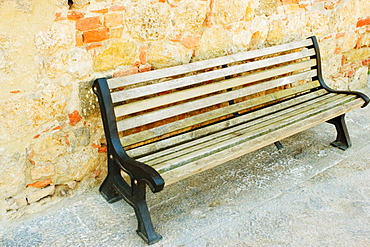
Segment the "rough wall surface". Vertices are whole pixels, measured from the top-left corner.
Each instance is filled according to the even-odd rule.
[[[38,211],[69,196],[100,184],[106,173],[106,153],[105,140],[95,97],[89,88],[94,78],[106,76],[119,76],[146,71],[283,43],[316,35],[320,42],[325,77],[329,85],[338,89],[356,89],[366,85],[370,60],[370,2],[366,0],[140,0],[53,0],[0,0],[0,102],[0,160],[2,166],[0,170],[0,220],[7,220]]]

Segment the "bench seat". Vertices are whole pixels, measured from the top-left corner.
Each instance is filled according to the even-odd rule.
[[[130,150],[128,154],[139,161],[148,164],[157,170],[162,176],[167,185],[220,164],[241,156],[265,146],[269,145],[333,118],[333,116],[339,116],[351,110],[363,106],[363,100],[359,99],[355,96],[330,93],[326,93],[325,90],[321,90],[303,95],[297,98],[289,100],[281,104],[275,105],[216,124],[204,129],[196,130],[141,148]],[[153,146],[159,147],[167,146],[163,149],[157,148],[155,152],[150,151]],[[196,138],[192,136],[200,136]]]
[[[354,109],[366,106],[370,100],[366,95],[356,92],[336,91],[328,87],[323,80],[318,42],[314,36],[305,40],[191,63],[117,78],[101,78],[94,81],[93,89],[98,97],[108,149],[108,175],[99,190],[109,203],[123,198],[134,208],[138,221],[138,234],[149,244],[156,242],[161,238],[154,230],[145,199],[145,186],[149,186],[153,192],[161,191],[163,187],[261,148],[274,143],[281,149],[281,140],[324,122],[334,124],[338,134],[332,145],[344,150],[352,146],[345,123],[345,114]]]

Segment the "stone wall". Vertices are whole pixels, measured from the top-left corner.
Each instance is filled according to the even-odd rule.
[[[366,0],[149,0],[53,0],[0,0],[0,81],[2,89],[0,93],[0,160],[2,166],[0,170],[0,220],[7,220],[38,211],[67,197],[90,188],[96,189],[106,174],[106,146],[96,100],[90,89],[93,78],[107,76],[119,76],[187,63],[194,61],[283,43],[316,35],[320,41],[325,77],[329,85],[338,89],[355,89],[365,86],[370,62],[370,2]]]

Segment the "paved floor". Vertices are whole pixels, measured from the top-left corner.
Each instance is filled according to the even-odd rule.
[[[353,147],[344,152],[327,144],[335,138],[335,131],[332,125],[323,124],[282,141],[285,148],[279,151],[273,146],[266,147],[241,158],[165,188],[164,192],[155,194],[149,193],[148,201],[156,229],[163,236],[163,240],[152,246],[370,246],[370,107],[353,111],[347,115],[347,123],[352,139]],[[122,201],[111,204],[106,203],[96,190],[72,197],[42,213],[22,221],[0,226],[0,246],[147,246],[136,234],[136,220],[132,209]],[[370,89],[364,89],[369,96]]]

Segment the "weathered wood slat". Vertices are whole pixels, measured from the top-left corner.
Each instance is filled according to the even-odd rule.
[[[315,60],[310,60],[290,65],[280,67],[266,71],[258,72],[247,76],[234,78],[220,82],[205,85],[165,95],[131,103],[118,106],[114,108],[116,117],[118,117],[126,115],[173,103],[182,101],[201,96],[215,92],[220,91],[239,86],[259,80],[261,80],[302,69],[312,66],[316,63]],[[309,73],[311,77],[315,76],[316,70],[312,70],[305,73]],[[256,93],[255,88],[251,88],[251,94]],[[290,77],[285,77],[282,82],[288,81]],[[237,95],[233,97],[236,98],[246,95]],[[295,74],[291,77],[294,78]]]
[[[179,151],[173,153],[167,157],[163,157],[147,162],[163,173],[164,172],[193,161],[196,159],[206,156],[249,140],[258,136],[263,135],[278,129],[302,120],[315,114],[329,110],[338,105],[332,103],[329,108],[324,106],[320,106],[321,111],[317,112],[312,109],[306,112],[297,112],[297,115],[292,114],[284,115],[278,118],[279,121],[269,120],[269,124],[259,123],[257,126],[259,128],[254,128],[255,126],[249,126],[245,129],[230,133],[221,137],[217,136],[217,139],[211,139],[207,142],[203,142],[198,145],[190,145],[185,149],[181,150],[179,155]]]
[[[135,157],[145,155],[147,155],[140,161],[145,162],[153,157],[148,155],[148,154],[167,147],[180,144],[198,137],[210,134],[216,131],[228,128],[230,126],[234,126],[238,124],[253,120],[253,118],[255,115],[259,116],[260,121],[264,121],[263,116],[271,112],[284,110],[284,109],[295,106],[296,104],[300,102],[305,105],[331,97],[326,90],[320,90],[315,92],[314,92],[294,98],[285,102],[255,111],[253,115],[248,114],[220,122],[204,128],[197,130],[192,131],[191,134],[187,133],[182,134],[169,138],[149,144],[127,151],[131,157]],[[157,157],[162,154],[156,154]],[[163,153],[167,151],[161,151]]]
[[[309,49],[298,52],[270,58],[266,59],[225,68],[185,77],[162,82],[150,85],[148,85],[132,89],[124,90],[117,92],[112,92],[111,95],[113,103],[136,98],[174,89],[192,85],[200,83],[206,81],[208,81],[236,74],[254,70],[263,68],[275,65],[281,64],[303,58],[309,57],[314,55],[315,53],[314,49]]]
[[[169,133],[176,131],[198,124],[205,122],[208,120],[216,119],[220,117],[225,116],[225,110],[231,112],[236,112],[253,107],[260,105],[265,104],[271,101],[277,100],[310,90],[311,89],[319,87],[320,85],[318,81],[315,81],[303,84],[296,87],[272,93],[268,95],[264,95],[257,98],[252,99],[231,105],[224,108],[218,109],[173,122],[168,124],[144,131],[126,136],[120,138],[121,142],[124,146],[128,146],[133,144],[151,139]],[[328,92],[325,90],[321,90],[313,93],[318,96]],[[309,96],[310,98],[313,94],[311,93],[310,95],[302,96],[301,100],[305,102]]]
[[[169,157],[166,159],[158,159],[158,163],[154,162],[157,160],[147,162],[147,164],[152,165],[160,174],[185,164],[192,162],[198,159],[212,154],[242,143],[259,136],[275,131],[279,129],[310,117],[314,115],[337,106],[338,101],[336,104],[332,103],[330,104],[330,108],[325,105],[320,107],[320,111],[318,112],[313,109],[308,111],[300,112],[297,115],[293,114],[288,114],[288,116],[283,116],[279,118],[280,121],[271,120],[268,124],[262,123],[256,129],[254,125],[252,128],[248,128],[244,131],[238,131],[227,136],[223,136],[212,140],[203,145],[191,146],[186,150],[187,152],[181,156]]]
[[[282,86],[299,81],[309,79],[316,75],[316,70],[312,70],[305,72],[289,76],[279,79],[277,79],[254,85],[223,93],[199,99],[178,105],[176,105],[140,115],[125,119],[117,122],[117,126],[119,131],[123,131],[127,129],[137,127],[163,119],[164,119],[207,107],[217,104],[225,102],[256,93],[261,92],[278,87],[278,86]],[[230,80],[236,80],[235,78]]]
[[[191,72],[205,69],[235,62],[256,58],[263,56],[292,50],[305,47],[312,45],[312,40],[308,39],[306,40],[293,42],[281,45],[250,51],[235,54],[224,57],[217,58],[201,61],[191,63],[158,70],[151,71],[143,73],[131,75],[123,77],[109,79],[108,82],[109,88],[114,89],[114,88],[123,87],[141,82],[159,79],[161,78],[174,76]]]
[[[346,113],[363,105],[363,100],[357,99],[342,106],[325,111],[287,126],[283,127],[277,131],[270,132],[264,135],[257,137],[246,142],[224,150],[212,155],[203,158],[187,164],[186,166],[182,166],[162,174],[167,186],[198,173],[214,167],[218,165],[242,156],[246,154],[271,144],[284,138],[286,138],[310,128],[316,125],[327,121],[335,117]]]
[[[251,136],[244,136],[251,131],[258,134],[263,133],[265,128],[273,130],[274,127],[286,124],[297,119],[303,118],[311,114],[324,109],[329,109],[353,98],[353,96],[337,95],[328,95],[325,97],[320,98],[279,111],[270,111],[274,114],[268,114],[268,112],[261,114],[257,112],[243,116],[248,122],[225,130],[217,129],[211,132],[217,132],[218,133],[208,135],[199,139],[193,136],[194,140],[188,143],[178,145],[173,149],[168,149],[151,155],[147,155],[139,160],[148,164],[153,165],[161,163],[163,170],[167,161],[169,166],[175,165],[176,167],[179,163],[178,159],[183,160],[184,163],[191,162],[187,159],[195,159],[199,157],[198,155],[208,154],[206,150],[213,150],[212,147],[223,148],[223,146],[219,143],[226,141],[226,143],[233,143],[233,140],[238,140],[240,135],[249,138]],[[171,167],[166,168],[170,169]]]

